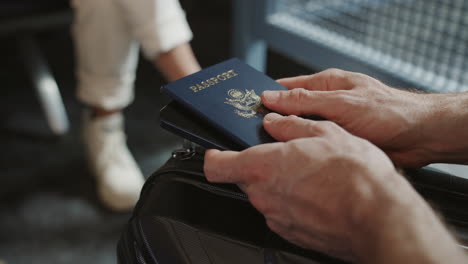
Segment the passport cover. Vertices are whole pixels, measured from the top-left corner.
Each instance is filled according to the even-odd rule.
[[[173,101],[161,109],[160,114],[160,126],[165,129],[175,134],[180,136],[208,149],[231,150],[242,150],[242,147],[236,144],[222,133],[220,133],[206,121],[200,118],[180,104],[174,101]]]
[[[217,133],[221,133],[243,149],[256,145],[276,141],[263,129],[262,118],[270,111],[262,105],[260,97],[261,93],[266,90],[286,90],[286,88],[262,73],[237,59],[230,59],[173,82],[162,87],[162,91],[166,93],[200,119],[206,121]]]

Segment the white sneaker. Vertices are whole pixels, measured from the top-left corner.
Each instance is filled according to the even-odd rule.
[[[109,116],[92,118],[90,111],[85,111],[83,121],[83,132],[84,140],[91,168],[97,178],[98,195],[105,206],[115,211],[124,211],[132,209],[138,200],[144,179],[140,170],[133,157],[127,147],[125,134],[123,130],[123,117],[121,113],[113,114]]]

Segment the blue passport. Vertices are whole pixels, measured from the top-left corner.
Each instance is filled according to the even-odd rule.
[[[170,96],[187,111],[193,116],[191,120],[193,124],[196,118],[200,118],[201,122],[209,129],[232,141],[240,149],[275,141],[263,128],[262,119],[270,111],[262,105],[260,97],[261,93],[266,90],[286,90],[286,88],[264,74],[237,59],[230,59],[168,84],[162,87],[162,91]],[[190,128],[184,130],[185,137],[192,131],[198,131]],[[200,138],[197,134],[190,138]]]

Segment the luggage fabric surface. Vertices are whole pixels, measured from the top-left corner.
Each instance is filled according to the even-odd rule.
[[[273,264],[346,263],[342,261],[317,252],[305,250],[289,243],[272,232],[266,225],[264,217],[251,206],[246,196],[234,185],[208,183],[203,174],[203,155],[183,150],[174,152],[173,157],[147,180],[133,214],[123,232],[117,248],[117,252],[119,263],[162,264],[213,264],[264,263]],[[447,191],[437,178],[438,172],[430,171],[412,170],[409,179],[419,181],[416,187],[420,192],[434,198],[432,204],[446,216],[447,221],[457,227],[457,233],[460,239],[468,241],[468,211],[463,209],[468,206],[468,196],[460,192]]]

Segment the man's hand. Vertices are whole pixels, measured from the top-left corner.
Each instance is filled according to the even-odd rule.
[[[283,118],[276,114],[268,114],[263,124],[265,128],[274,138],[287,143],[276,143],[257,146],[241,152],[220,152],[212,149],[205,154],[205,174],[209,181],[237,183],[246,192],[251,202],[266,218],[267,223],[271,229],[287,239],[303,247],[317,249],[333,255],[348,258],[353,257],[353,245],[359,223],[354,221],[362,215],[372,214],[379,196],[394,196],[391,190],[403,184],[402,177],[398,176],[391,162],[384,153],[365,140],[353,136],[332,122],[324,121],[320,122],[308,121],[294,116]]]
[[[435,161],[457,162],[464,163],[468,162],[468,144],[460,144],[460,141],[468,142],[468,129],[464,129],[468,123],[468,94],[462,95],[466,98],[464,104],[460,101],[456,104],[457,96],[450,95],[418,94],[390,88],[377,80],[365,75],[335,69],[331,69],[320,73],[308,76],[303,76],[278,80],[279,83],[287,87],[290,91],[269,91],[263,93],[262,100],[265,106],[277,112],[290,115],[319,115],[338,124],[354,135],[367,139],[384,150],[397,165],[409,167],[419,167]]]
[[[449,253],[457,252],[453,242],[429,208],[402,177],[398,175],[388,157],[379,149],[367,141],[350,134],[330,121],[312,121],[293,116],[285,117],[271,113],[264,118],[264,127],[272,136],[282,142],[261,145],[250,148],[241,152],[209,150],[205,156],[205,173],[208,180],[214,182],[224,182],[238,184],[248,196],[250,201],[265,217],[268,225],[272,230],[288,240],[303,247],[317,250],[342,258],[370,263],[416,263],[424,253],[423,248],[433,238],[427,229],[424,234],[418,231],[429,227],[450,248]],[[430,263],[436,263],[440,258],[433,259],[429,255]],[[391,256],[387,256],[394,251],[398,251]],[[445,251],[440,257],[446,257]]]

